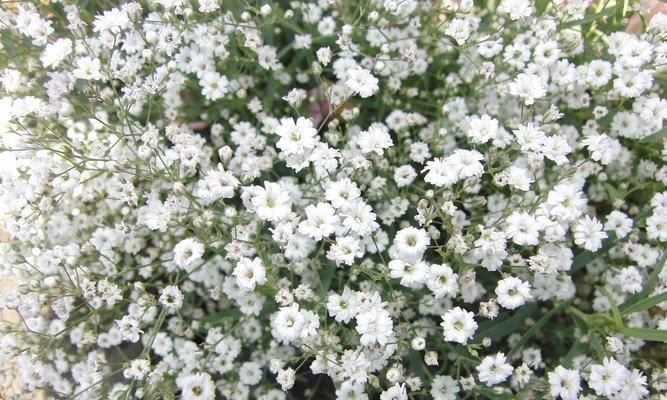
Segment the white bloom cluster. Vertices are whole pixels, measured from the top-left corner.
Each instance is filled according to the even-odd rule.
[[[651,1],[588,1],[354,0],[318,1],[164,0],[109,2],[10,2],[0,10],[0,206],[4,239],[0,244],[0,277],[14,276],[20,284],[0,297],[0,307],[18,312],[20,325],[1,323],[0,360],[16,359],[22,391],[41,391],[53,398],[98,399],[297,399],[382,400],[482,398],[624,399],[665,398],[667,383],[663,343],[667,341],[667,99],[667,16],[644,8]]]

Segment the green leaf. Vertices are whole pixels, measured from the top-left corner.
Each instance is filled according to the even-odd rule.
[[[414,350],[410,349],[408,353],[408,359],[410,367],[410,371],[411,371],[416,375],[423,379],[427,378],[426,377],[426,367],[424,364],[423,360],[418,352]]]
[[[591,23],[599,19],[607,17],[614,14],[615,9],[610,7],[603,10],[597,13],[578,20],[574,20],[563,23],[562,28],[569,28],[580,25]]]
[[[667,250],[665,250],[662,255],[662,256],[654,268],[653,272],[652,272],[644,286],[642,293],[646,293],[646,294],[650,293],[654,289],[658,282],[660,273],[661,273],[667,261]]]
[[[665,139],[666,136],[667,138],[667,125],[655,132],[647,136],[640,140],[641,143],[650,143],[659,141]]]
[[[603,358],[606,354],[603,347],[598,334],[596,333],[592,333],[594,334],[591,334],[589,339],[590,343],[590,347],[595,351],[598,356],[598,357]]]
[[[589,263],[608,252],[613,246],[614,240],[606,239],[603,243],[602,247],[595,252],[588,251],[584,251],[578,254],[574,259],[571,270],[571,273],[573,273],[587,265]]]
[[[623,335],[640,339],[647,341],[667,342],[667,330],[662,330],[643,328],[634,328],[626,327],[620,330]]]
[[[478,386],[477,390],[479,390],[480,394],[486,398],[496,400],[512,399],[516,398],[511,394],[507,393],[500,393],[490,388],[485,387],[481,386]]]
[[[647,280],[641,292],[631,297],[624,302],[619,308],[624,314],[633,312],[637,311],[627,311],[628,308],[634,307],[635,304],[648,300],[647,298],[652,292],[656,285],[657,285],[659,276],[667,260],[667,251],[664,251],[661,257],[656,264],[651,274]],[[647,309],[651,307],[650,305]]]
[[[508,354],[508,357],[512,358],[512,355],[522,348],[522,347],[531,337],[537,333],[540,328],[544,325],[552,318],[554,314],[564,307],[566,305],[570,303],[570,300],[559,304],[548,312],[543,315],[539,320],[524,333],[520,339],[511,350]]]
[[[667,300],[667,291],[661,293],[651,297],[645,299],[623,308],[623,304],[620,308],[622,314],[624,315],[647,310]]]
[[[216,324],[220,323],[224,320],[228,318],[233,319],[237,319],[241,317],[241,313],[239,309],[229,309],[225,310],[209,315],[205,316],[199,320],[202,322]]]
[[[615,15],[615,20],[619,22],[624,18],[627,11],[628,4],[628,0],[616,0]]]
[[[537,308],[536,303],[529,303],[522,307],[512,316],[499,321],[489,321],[491,324],[483,324],[483,328],[475,335],[474,341],[477,342],[481,341],[485,337],[490,337],[494,342],[504,337],[521,329],[526,319],[532,315]]]
[[[565,367],[570,368],[572,367],[572,360],[576,357],[582,354],[585,354],[588,347],[577,339],[574,343],[569,351],[566,355],[562,362]]]
[[[543,15],[551,1],[552,0],[537,0],[535,1],[536,5],[536,15],[539,16]]]
[[[609,301],[611,307],[611,311],[616,329],[622,329],[623,327],[622,317],[615,300],[610,294],[604,287],[599,287],[600,291],[606,296]]]
[[[616,199],[621,199],[624,197],[610,184],[608,183],[604,185],[609,195],[611,204],[615,204]]]
[[[321,284],[318,288],[318,292],[323,299],[326,298],[326,295],[330,287],[336,268],[335,264],[329,264],[320,270],[320,278]]]

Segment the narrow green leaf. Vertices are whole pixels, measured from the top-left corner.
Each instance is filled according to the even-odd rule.
[[[621,199],[624,197],[610,184],[608,183],[604,185],[609,195],[611,204],[615,204],[616,199]]]
[[[563,23],[562,28],[570,28],[575,26],[587,24],[595,21],[599,19],[607,17],[613,15],[615,9],[610,7],[603,10],[595,14],[586,17],[582,19],[569,21]]]
[[[536,5],[536,15],[539,16],[543,15],[551,1],[552,0],[537,0],[535,1]]]
[[[479,390],[480,394],[486,398],[496,400],[512,399],[516,398],[511,394],[507,393],[500,393],[493,389],[481,386],[478,386],[477,390]]]
[[[667,125],[655,132],[647,136],[640,140],[641,143],[650,143],[659,141],[665,139],[666,136],[667,138]]]
[[[414,350],[410,349],[408,353],[408,358],[410,371],[422,379],[426,379],[426,367],[424,364],[423,360],[418,352]]]
[[[552,318],[554,314],[564,307],[566,305],[570,303],[570,300],[559,304],[548,312],[543,315],[539,320],[524,333],[520,339],[511,350],[508,354],[508,357],[510,357],[522,348],[522,347],[532,336],[536,334],[539,329],[544,325]]]
[[[648,279],[645,285],[644,284],[643,292],[647,294],[652,292],[658,282],[660,273],[661,273],[667,261],[667,250],[665,250],[662,255]]]
[[[664,251],[661,257],[656,264],[651,274],[647,280],[641,292],[628,298],[625,303],[618,307],[624,314],[637,311],[627,311],[628,308],[633,307],[637,303],[646,300],[649,295],[650,295],[657,284],[659,276],[667,260],[667,251]],[[653,307],[649,306],[648,308]]]
[[[494,342],[522,328],[526,319],[532,315],[537,308],[536,303],[529,303],[522,307],[512,316],[499,321],[489,321],[491,325],[483,325],[483,327],[475,336],[474,341],[477,342],[481,341],[485,337],[490,337]]]
[[[565,367],[571,368],[573,364],[572,363],[574,358],[582,354],[585,354],[587,347],[586,345],[582,343],[577,339],[574,343],[569,351],[566,355],[562,362]]]
[[[590,347],[595,351],[598,356],[598,357],[603,358],[606,354],[603,347],[598,334],[594,333],[590,335]]]
[[[321,285],[319,288],[319,292],[321,296],[326,297],[326,294],[330,287],[332,282],[333,276],[336,270],[335,264],[326,265],[321,271],[320,269],[320,275]]]
[[[225,310],[209,315],[205,316],[199,321],[215,324],[219,323],[225,319],[229,318],[236,319],[241,317],[241,313],[239,309],[229,309]]]
[[[667,330],[662,330],[643,328],[634,328],[626,327],[620,330],[623,335],[640,339],[647,341],[667,342]]]
[[[606,239],[603,243],[601,248],[595,252],[585,251],[578,254],[574,259],[571,270],[571,273],[575,272],[587,265],[589,263],[608,252],[613,246],[614,240]]]
[[[615,15],[615,20],[619,22],[624,18],[627,11],[628,4],[628,0],[616,0]]]
[[[622,329],[623,327],[622,317],[615,300],[610,294],[604,287],[599,287],[600,291],[606,296],[609,301],[611,308],[611,312],[615,323],[616,329]]]
[[[623,304],[620,309],[622,314],[624,315],[647,310],[667,300],[667,291],[661,293],[643,300],[623,308]]]

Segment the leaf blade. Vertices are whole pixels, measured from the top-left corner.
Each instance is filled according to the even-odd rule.
[[[635,328],[625,327],[619,331],[623,334],[623,335],[640,339],[647,341],[667,342],[667,330],[661,330],[645,328]]]
[[[640,140],[641,143],[651,143],[659,141],[667,137],[667,125],[655,132],[645,137]]]

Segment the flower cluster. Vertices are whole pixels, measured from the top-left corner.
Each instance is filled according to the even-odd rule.
[[[647,1],[449,0],[259,0],[153,0],[112,3],[63,1],[11,2],[0,10],[0,213],[7,240],[0,244],[0,275],[16,277],[20,284],[0,297],[0,307],[17,312],[20,323],[0,326],[0,359],[17,361],[22,391],[42,391],[55,398],[98,399],[159,398],[257,400],[311,399],[382,400],[480,398],[640,399],[667,393],[667,369],[664,362],[667,338],[667,160],[666,138],[667,14],[647,13]],[[640,21],[640,34],[624,31],[629,18]]]

